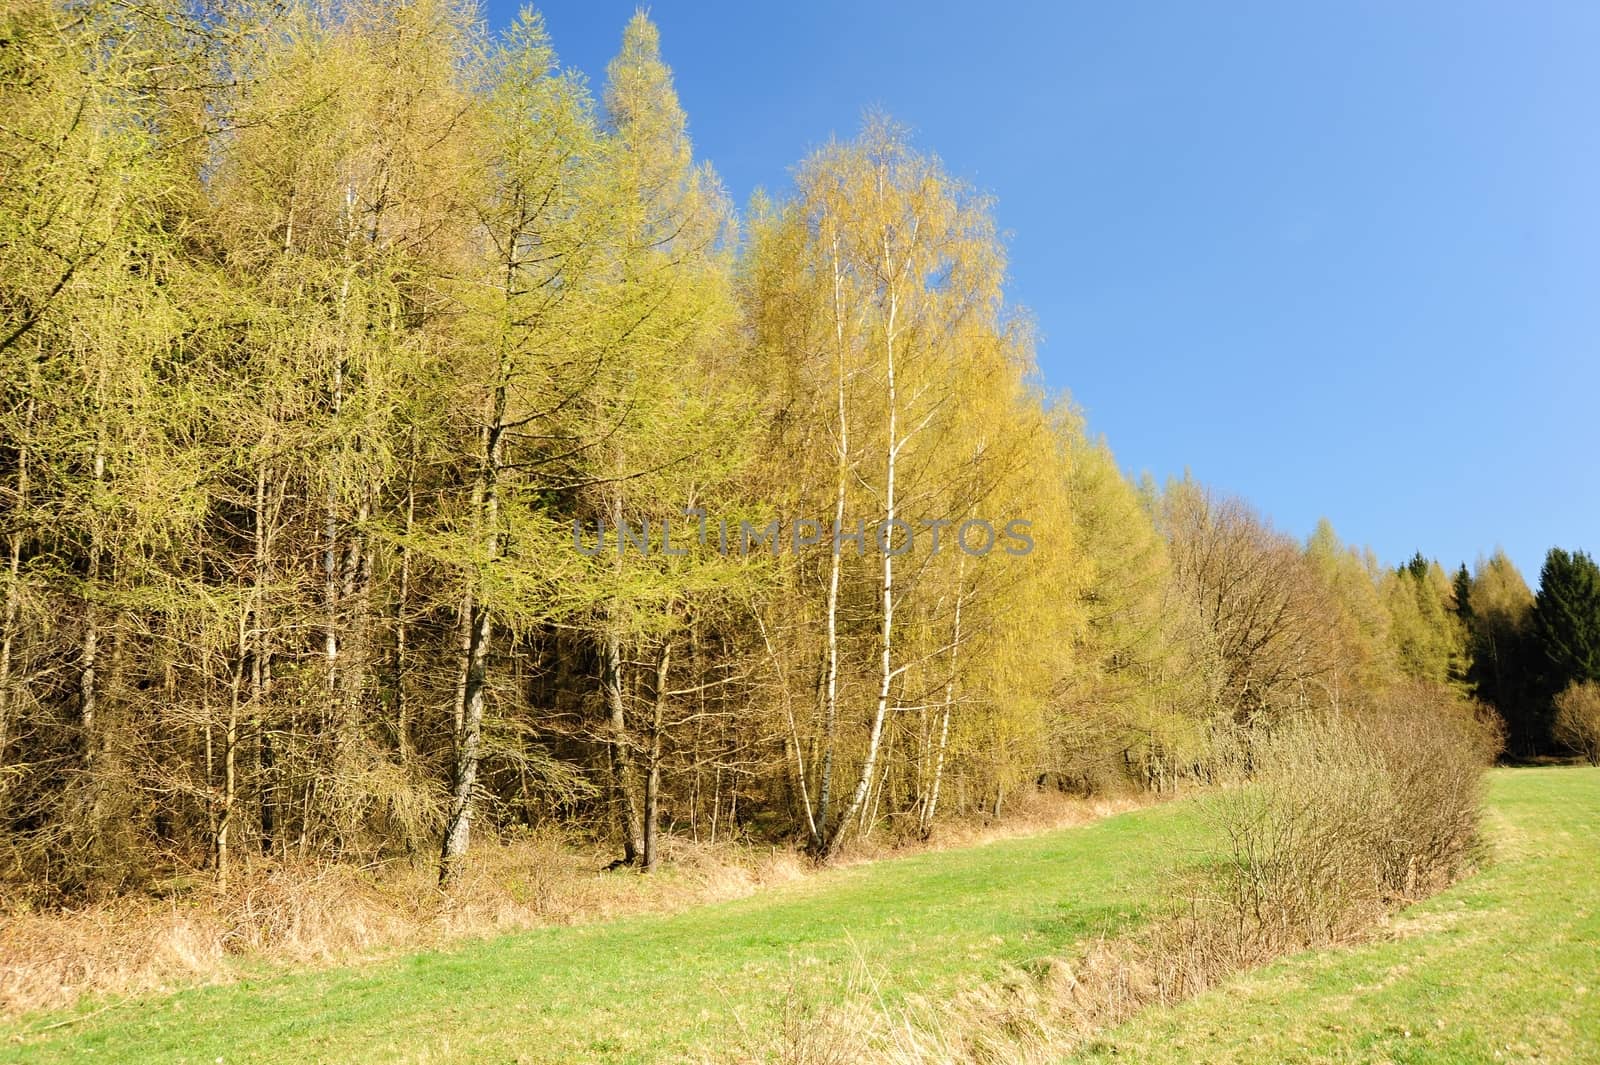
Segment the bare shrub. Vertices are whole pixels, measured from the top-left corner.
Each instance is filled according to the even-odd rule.
[[[1600,682],[1573,682],[1555,698],[1554,736],[1560,742],[1570,747],[1581,755],[1592,765],[1600,766]]]
[[[1357,728],[1347,720],[1331,717],[1257,737],[1250,747],[1254,779],[1246,786],[1224,790],[1211,801],[1209,812],[1221,840],[1221,855],[1211,871],[1209,888],[1218,918],[1233,926],[1239,939],[1262,953],[1300,942],[1335,940],[1365,921],[1381,903],[1380,875],[1376,867],[1386,831],[1389,784],[1377,752],[1361,742]]]
[[[1493,714],[1433,686],[1417,684],[1392,688],[1355,716],[1364,739],[1381,757],[1391,796],[1381,872],[1390,905],[1436,892],[1459,876],[1478,841],[1484,770],[1502,751],[1505,737]]]
[[[1254,738],[1249,747],[1253,779],[1248,787],[1224,791],[1213,807],[1226,848],[1217,883],[1221,900],[1242,928],[1264,939],[1263,946],[1338,940],[1399,903],[1436,891],[1457,876],[1477,842],[1483,771],[1498,751],[1499,739],[1473,707],[1440,688],[1420,684],[1395,687],[1350,710],[1304,719],[1287,728]]]

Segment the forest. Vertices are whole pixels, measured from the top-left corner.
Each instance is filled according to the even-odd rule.
[[[612,847],[618,868],[658,869],[666,837],[789,845],[824,863],[867,835],[923,841],[954,820],[994,820],[1027,792],[1199,786],[1258,737],[1311,714],[1383,715],[1398,704],[1492,723],[1512,760],[1600,754],[1600,569],[1585,552],[1551,549],[1534,590],[1502,551],[1476,560],[1386,562],[1321,525],[1304,541],[1198,479],[1130,478],[1068,397],[1039,380],[1031,318],[1006,296],[1006,248],[989,200],[883,114],[798,161],[782,191],[737,207],[693,145],[654,24],[636,14],[598,87],[563,66],[536,12],[493,34],[472,7],[446,0],[7,0],[0,15],[0,894],[43,907],[138,892],[182,869],[227,886],[286,862],[426,862],[447,885],[482,843],[553,823]]]

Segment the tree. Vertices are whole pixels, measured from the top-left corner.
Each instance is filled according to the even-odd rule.
[[[1375,578],[1373,560],[1355,549],[1343,546],[1328,519],[1321,519],[1307,543],[1306,556],[1320,580],[1333,607],[1340,653],[1336,666],[1339,675],[1332,681],[1337,689],[1380,686],[1389,680],[1396,666],[1392,645],[1400,622],[1385,599],[1385,584]]]
[[[1454,612],[1463,625],[1470,631],[1473,614],[1471,599],[1471,576],[1464,562],[1459,567],[1452,580],[1452,596]]]
[[[674,714],[670,672],[675,644],[686,641],[693,616],[710,612],[717,597],[738,595],[739,570],[704,552],[675,557],[626,547],[626,529],[661,536],[676,516],[680,538],[695,525],[692,512],[714,514],[719,504],[734,504],[730,472],[739,465],[745,419],[731,379],[719,403],[712,382],[729,369],[724,352],[731,320],[727,249],[731,212],[712,169],[694,164],[686,119],[662,55],[656,26],[640,11],[626,25],[619,54],[608,65],[603,107],[607,126],[598,157],[598,194],[607,206],[604,295],[616,342],[595,373],[581,408],[587,422],[570,430],[579,450],[572,479],[586,483],[581,504],[596,529],[612,531],[614,550],[593,574],[605,591],[597,597],[591,621],[604,701],[604,736],[613,806],[625,862],[649,871],[657,866],[663,762]],[[638,697],[630,672],[642,658],[652,693]]]
[[[1467,599],[1471,607],[1471,641],[1472,663],[1468,678],[1477,696],[1494,706],[1507,725],[1509,749],[1524,755],[1533,753],[1542,741],[1534,712],[1536,698],[1530,687],[1527,631],[1535,598],[1514,563],[1498,548],[1489,558],[1478,558]]]
[[[1160,519],[1172,545],[1175,579],[1200,613],[1215,639],[1223,676],[1221,695],[1238,725],[1268,722],[1337,699],[1338,650],[1336,613],[1297,544],[1271,529],[1242,500],[1220,499],[1188,479],[1171,483],[1162,497]]]
[[[458,660],[452,721],[453,764],[439,875],[447,881],[467,851],[492,693],[497,628],[503,641],[555,618],[584,576],[562,542],[562,531],[547,494],[566,477],[561,455],[568,450],[560,413],[580,401],[613,336],[604,300],[606,249],[597,232],[586,172],[599,143],[589,100],[577,78],[560,72],[540,18],[526,10],[483,66],[482,145],[487,156],[475,202],[482,240],[469,282],[461,288],[456,408],[464,432],[455,452],[464,468],[451,480],[450,506],[439,514],[427,547],[436,564],[450,574]]]
[[[184,169],[194,158],[174,148],[196,131],[189,107],[204,77],[180,6],[162,3],[135,8],[88,2],[70,13],[42,3],[13,6],[3,15],[0,104],[8,115],[0,147],[0,501],[0,540],[5,550],[0,589],[0,810],[26,866],[61,890],[118,890],[128,879],[149,805],[132,782],[142,777],[140,737],[154,708],[143,694],[152,661],[170,661],[171,640],[208,607],[176,563],[175,545],[188,539],[205,510],[194,403],[197,389],[170,356],[182,336],[205,326],[186,304],[205,288],[179,236],[194,184]]]
[[[1572,684],[1600,680],[1600,566],[1585,552],[1551,548],[1541,570],[1539,590],[1535,598],[1530,621],[1531,636],[1538,655],[1539,683],[1543,691],[1553,695]]]
[[[956,343],[970,322],[992,314],[998,294],[999,260],[986,203],[949,178],[935,161],[910,149],[902,130],[873,117],[856,143],[827,147],[804,169],[800,184],[817,273],[826,280],[827,318],[831,323],[835,409],[835,494],[831,507],[837,530],[845,525],[846,487],[853,470],[865,489],[865,502],[877,511],[873,591],[875,675],[869,689],[872,706],[858,773],[835,819],[825,797],[818,827],[822,857],[834,856],[877,783],[889,716],[915,664],[901,652],[905,642],[896,621],[914,597],[915,571],[897,573],[896,559],[913,545],[914,529],[905,506],[937,458],[940,420],[963,372]],[[837,619],[843,563],[836,554],[829,571],[826,717],[836,719],[838,650]],[[853,411],[845,397],[851,379],[871,384]],[[824,796],[835,755],[831,743],[824,753]]]
[[[1463,684],[1470,671],[1466,629],[1460,619],[1455,592],[1440,565],[1427,559],[1419,552],[1405,565],[1385,577],[1384,592],[1392,621],[1391,638],[1398,668],[1410,678],[1437,685]]]
[[[1073,781],[1090,785],[1115,773],[1125,760],[1139,766],[1146,780],[1158,787],[1175,781],[1177,772],[1203,759],[1204,736],[1218,708],[1219,673],[1210,638],[1190,601],[1174,592],[1169,544],[1157,529],[1145,501],[1121,473],[1107,444],[1085,439],[1078,418],[1062,416],[1060,431],[1075,547],[1085,569],[1077,577],[1075,591],[1084,625],[1062,695],[1070,710],[1063,721],[1061,769]]]
[[[277,862],[412,860],[431,850],[447,887],[482,838],[548,821],[619,844],[621,863],[650,871],[668,858],[667,834],[796,842],[820,860],[877,831],[925,839],[950,817],[995,817],[1032,789],[1095,789],[1123,777],[1155,790],[1209,777],[1246,727],[1373,701],[1405,675],[1456,681],[1469,631],[1473,682],[1538,747],[1537,686],[1593,674],[1593,563],[1555,554],[1537,604],[1503,554],[1450,581],[1421,554],[1395,571],[1342,544],[1326,522],[1303,545],[1192,481],[1133,486],[1065,397],[1040,387],[1032,322],[1005,298],[1005,251],[989,201],[880,115],[802,161],[789,199],[758,197],[742,221],[694,149],[655,26],[641,13],[628,22],[599,101],[558,60],[540,17],[528,11],[497,35],[456,0],[15,1],[0,13],[0,883],[27,902],[55,903],[209,872],[226,888]]]

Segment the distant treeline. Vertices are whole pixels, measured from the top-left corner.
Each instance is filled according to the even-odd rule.
[[[630,21],[598,98],[558,61],[535,13],[492,36],[467,4],[19,0],[0,13],[0,870],[13,895],[52,899],[126,890],[201,866],[225,883],[270,860],[413,856],[451,872],[467,855],[468,833],[555,821],[615,842],[622,861],[653,868],[663,833],[793,840],[825,860],[858,832],[931,833],[940,817],[996,816],[1023,790],[1202,781],[1239,736],[1420,683],[1493,702],[1521,753],[1551,750],[1551,697],[1573,680],[1600,676],[1594,563],[1553,551],[1537,600],[1501,554],[1452,579],[1422,557],[1396,570],[1341,544],[1326,524],[1303,544],[1191,481],[1132,485],[1064,399],[1038,387],[1029,319],[1003,299],[1004,251],[988,203],[881,117],[801,161],[790,194],[734,211],[709,165],[696,162],[653,24]],[[573,529],[661,528],[704,521],[679,551],[584,550]],[[928,550],[930,527],[976,547],[979,520],[1023,521],[1030,551]],[[715,538],[747,525],[793,544],[805,520],[829,534],[825,550],[736,552]]]
[[[1570,747],[1586,752],[1591,741],[1600,739],[1600,705],[1577,714],[1569,711],[1564,722],[1558,709],[1563,693],[1577,694],[1600,681],[1600,566],[1585,552],[1551,548],[1541,569],[1539,593],[1533,594],[1514,565],[1500,551],[1479,564],[1474,575],[1462,565],[1453,579],[1453,607],[1467,635],[1465,680],[1470,691],[1496,709],[1508,728],[1510,753],[1514,758],[1563,753]]]

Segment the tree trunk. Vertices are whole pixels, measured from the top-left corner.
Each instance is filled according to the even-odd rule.
[[[222,796],[214,841],[214,867],[218,888],[227,889],[231,871],[230,839],[236,798],[236,755],[239,713],[250,645],[248,629],[248,608],[240,611],[238,619],[235,664],[230,683],[228,715],[224,733]]]
[[[839,657],[837,624],[841,570],[841,558],[838,540],[844,518],[849,469],[848,432],[846,401],[846,342],[844,330],[843,281],[837,233],[832,237],[833,307],[836,346],[835,361],[835,389],[837,430],[835,472],[835,499],[826,612],[826,660],[823,691],[824,742],[820,771],[818,807],[815,818],[814,849],[820,854],[828,850],[834,841],[828,836],[833,774],[837,737],[837,708]]]
[[[410,728],[410,710],[407,680],[412,554],[410,543],[415,529],[416,503],[415,464],[414,457],[407,470],[403,534],[400,555],[395,621],[393,694],[395,702],[394,725],[397,749],[402,764],[409,762],[411,753]]]
[[[609,716],[608,749],[614,803],[622,837],[624,864],[638,863],[643,850],[640,808],[633,786],[634,774],[631,740],[627,726],[623,685],[620,637],[612,630],[603,637],[601,648],[603,683]]]
[[[492,635],[492,623],[488,605],[469,590],[464,604],[462,637],[465,654],[457,691],[453,788],[442,845],[439,879],[441,884],[448,883],[467,851],[481,744],[482,725],[487,685],[487,663]],[[474,520],[484,538],[486,563],[497,559],[500,545],[499,485],[506,403],[506,366],[503,355],[490,414],[483,437],[484,451],[473,492],[474,502],[481,501],[481,508],[475,508]]]
[[[860,811],[876,771],[893,682],[898,673],[893,667],[894,555],[890,549],[896,518],[896,461],[901,442],[898,438],[895,350],[898,299],[891,284],[885,334],[887,426],[885,465],[885,519],[886,539],[881,542],[880,651],[879,688],[865,758],[847,807],[829,835],[822,857],[828,861],[837,855],[848,827]]]
[[[339,595],[338,566],[338,502],[335,478],[330,476],[324,493],[323,566],[324,653],[325,683],[328,703],[327,713],[331,714],[338,685],[337,670],[339,647],[338,612]],[[332,395],[333,414],[336,420],[340,413],[343,401],[343,382],[342,367],[335,366]]]
[[[84,828],[87,852],[92,863],[97,862],[100,854],[103,795],[98,755],[100,742],[98,673],[101,624],[99,599],[102,576],[102,546],[96,516],[90,519],[96,523],[89,534],[86,588],[85,628],[82,641],[79,682],[81,759],[88,799]],[[102,432],[97,440],[93,461],[95,496],[99,495],[105,480],[106,462]]]
[[[253,529],[254,564],[251,621],[253,632],[249,641],[251,649],[249,719],[258,736],[259,800],[261,828],[260,850],[264,854],[272,854],[276,841],[275,780],[275,761],[270,724],[265,720],[267,688],[270,676],[269,632],[271,624],[267,603],[271,546],[270,541],[268,497],[271,479],[266,466],[258,465],[254,496]]]
[[[485,700],[487,656],[492,630],[489,612],[481,605],[473,607],[468,620],[468,653],[465,673],[462,723],[456,739],[456,769],[442,850],[439,876],[441,884],[448,883],[468,849],[474,792],[481,748],[482,723]]]
[[[655,871],[658,859],[659,799],[664,718],[671,653],[671,639],[663,643],[657,663],[645,787],[643,831],[643,872]]]
[[[924,840],[930,837],[939,799],[946,758],[960,648],[963,637],[962,628],[962,612],[964,601],[964,575],[966,554],[962,552],[959,557],[952,640],[949,666],[950,672],[945,685],[930,790],[919,815],[919,832]]]
[[[12,510],[13,526],[7,537],[5,564],[6,569],[4,606],[0,614],[0,770],[4,768],[13,708],[12,691],[13,660],[22,592],[20,584],[20,567],[23,541],[22,530],[26,522],[25,513],[29,502],[31,449],[29,445],[37,401],[30,396],[24,421],[27,431],[17,450],[17,480]],[[4,794],[6,787],[6,775],[0,771],[0,795]]]
[[[770,638],[763,620],[757,613],[756,620],[768,657],[778,678],[780,694],[789,730],[784,746],[793,750],[794,785],[791,790],[797,790],[799,802],[803,810],[808,837],[808,848],[814,853],[819,852],[823,841],[819,828],[819,822],[812,807],[807,778],[806,758],[800,743],[798,727],[794,710],[792,691],[780,658]]]

